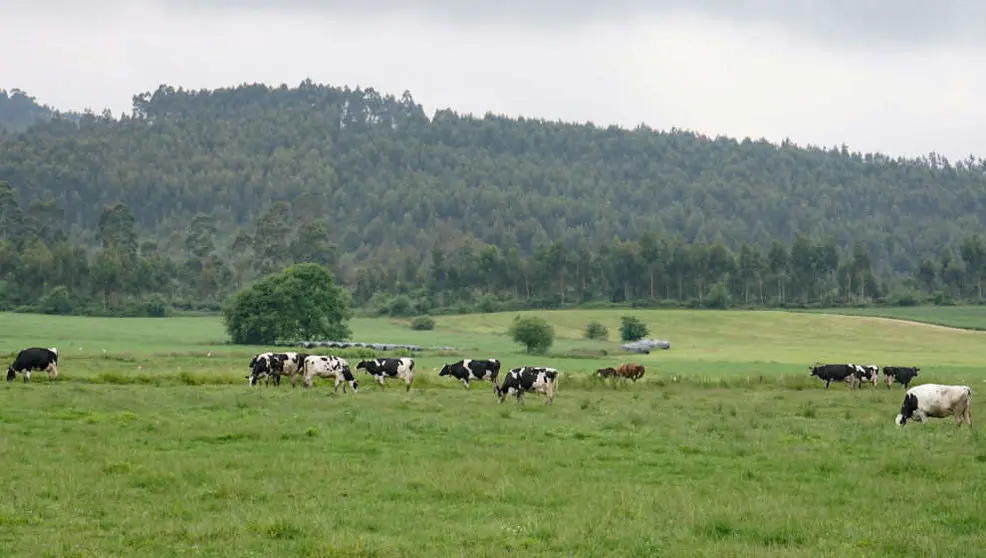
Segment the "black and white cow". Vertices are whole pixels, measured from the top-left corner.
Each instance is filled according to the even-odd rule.
[[[376,379],[382,388],[386,377],[399,378],[405,381],[406,385],[406,391],[409,391],[414,377],[414,360],[407,357],[400,358],[383,358],[371,360],[363,360],[358,363],[356,368],[364,370]]]
[[[250,362],[250,367],[251,373],[245,377],[248,381],[249,385],[258,385],[260,379],[264,379],[265,385],[269,385],[270,379],[280,368],[280,363],[278,358],[273,352],[266,352],[254,356]]]
[[[258,380],[269,376],[273,378],[275,386],[279,386],[281,375],[288,375],[291,379],[292,387],[296,387],[296,378],[302,374],[302,368],[304,360],[307,354],[294,352],[278,353],[267,353],[258,354],[251,362],[251,375],[247,377],[251,386]],[[257,367],[261,368],[257,371]]]
[[[857,379],[857,383],[869,382],[876,388],[879,381],[879,366],[870,364],[872,365],[854,365],[856,369],[855,375]]]
[[[972,429],[971,410],[971,400],[972,392],[970,387],[962,385],[923,384],[907,390],[899,412],[895,420],[896,425],[904,426],[909,418],[913,418],[920,422],[926,422],[929,417],[936,418],[944,418],[948,416],[954,416],[958,427],[965,423]]]
[[[552,404],[557,385],[558,372],[555,368],[539,367],[519,367],[511,370],[506,374],[502,383],[495,390],[500,402],[503,403],[507,395],[512,392],[516,395],[518,402],[522,402],[524,392],[536,392],[544,394],[548,405]]]
[[[439,372],[439,377],[450,376],[457,379],[463,383],[466,389],[470,389],[470,380],[489,380],[493,386],[494,394],[498,385],[498,377],[501,364],[499,360],[490,358],[492,359],[479,360],[464,359],[451,364],[445,364]]]
[[[30,374],[32,370],[46,371],[48,375],[49,381],[54,381],[58,374],[57,365],[58,356],[56,347],[48,348],[42,348],[35,347],[24,349],[18,353],[13,362],[8,368],[6,378],[8,382],[14,380],[18,372],[23,373],[23,380],[26,384],[30,379]]]
[[[852,364],[825,364],[821,365],[810,366],[811,376],[815,376],[825,383],[826,390],[832,381],[846,381],[850,383],[851,389],[855,389],[858,382],[856,365]]]
[[[273,376],[275,385],[279,387],[281,375],[287,375],[291,380],[292,388],[296,387],[296,379],[303,374],[303,365],[305,360],[308,355],[304,353],[287,352],[285,353],[275,353],[279,363],[278,367],[275,370]]]
[[[347,384],[351,387],[354,393],[358,393],[358,384],[348,362],[344,359],[336,356],[309,355],[304,359],[303,368],[303,386],[307,388],[312,387],[314,377],[333,378],[335,382],[334,391],[337,391],[341,383],[345,394]]]
[[[887,387],[890,388],[892,383],[895,381],[902,384],[906,390],[910,383],[918,374],[920,368],[914,367],[884,366],[883,371]]]

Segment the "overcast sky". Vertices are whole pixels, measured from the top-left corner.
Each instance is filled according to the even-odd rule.
[[[369,87],[397,95],[407,88],[429,113],[447,107],[480,115],[486,112],[632,126],[642,122],[659,129],[684,128],[706,133],[829,146],[845,143],[852,149],[910,156],[938,152],[953,160],[986,155],[986,3],[981,0],[699,0],[497,0],[92,0],[88,1],[0,0],[0,88],[20,88],[55,108],[129,111],[132,94],[154,90],[161,83],[198,89],[252,82],[295,86],[307,77],[319,83]]]

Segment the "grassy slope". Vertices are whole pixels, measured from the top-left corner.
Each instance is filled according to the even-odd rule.
[[[919,306],[917,307],[876,308],[860,308],[829,310],[822,310],[818,312],[856,316],[863,316],[882,317],[975,330],[986,330],[986,306],[956,306],[952,307],[930,306]]]
[[[939,369],[945,374],[976,370],[986,359],[986,333],[881,318],[763,311],[700,311],[674,310],[632,311],[649,325],[653,337],[670,339],[673,349],[635,356],[621,351],[617,341],[602,342],[581,340],[584,324],[593,319],[609,326],[611,339],[618,336],[619,317],[626,311],[578,311],[537,312],[555,325],[556,342],[549,355],[541,357],[525,356],[503,333],[515,313],[438,317],[435,331],[410,331],[405,320],[357,319],[352,322],[355,340],[456,347],[462,354],[477,358],[498,357],[509,367],[530,363],[548,363],[570,373],[590,372],[601,366],[631,359],[653,366],[653,373],[715,378],[739,375],[788,373],[807,374],[808,365],[817,361],[912,365]],[[228,373],[231,368],[244,369],[241,360],[262,349],[224,345],[225,334],[217,317],[138,319],[56,317],[0,313],[0,329],[7,332],[0,341],[0,351],[12,351],[28,345],[59,346],[63,374],[72,374],[72,369],[96,370],[98,361],[110,366],[123,361],[140,366],[162,366],[161,355],[174,354],[176,366]],[[420,358],[422,369],[432,369],[451,358],[427,355]],[[97,359],[105,348],[111,359]],[[610,355],[586,358],[603,350]],[[217,359],[202,358],[210,350]],[[579,353],[584,358],[565,358]]]
[[[0,386],[0,455],[10,497],[0,500],[0,556],[170,555],[301,556],[499,556],[513,551],[528,556],[854,556],[975,555],[986,520],[982,483],[986,446],[979,432],[957,431],[948,420],[896,429],[891,422],[900,404],[901,388],[851,392],[841,385],[826,391],[807,377],[807,364],[816,359],[920,363],[923,380],[982,382],[986,334],[882,319],[771,312],[639,311],[656,336],[671,339],[673,349],[635,358],[648,364],[648,376],[638,385],[614,386],[566,377],[551,408],[532,395],[524,407],[496,404],[488,385],[466,390],[431,376],[407,394],[393,386],[381,392],[362,375],[360,394],[332,396],[324,381],[313,391],[246,387],[242,379],[250,349],[223,346],[220,323],[212,318],[151,320],[55,318],[0,313],[0,351],[58,343],[65,383]],[[401,321],[357,320],[353,325],[358,340],[451,345],[499,356],[510,366],[529,361],[552,363],[573,374],[625,358],[527,358],[500,335],[512,315],[440,317],[435,332],[411,332]],[[612,348],[616,343],[584,343],[577,339],[589,318],[605,322],[614,334],[620,312],[543,312],[561,336],[554,352],[563,354],[577,347]],[[237,385],[169,386],[87,384],[73,381],[102,374],[174,376],[179,369],[228,378]],[[791,376],[791,382],[741,382],[726,390],[710,384],[669,381],[670,376],[736,377],[745,371]],[[449,358],[425,354],[417,360],[426,372]]]

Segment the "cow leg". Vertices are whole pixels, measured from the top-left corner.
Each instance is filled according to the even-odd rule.
[[[52,361],[48,366],[46,370],[48,374],[49,381],[54,381],[58,374],[57,365]]]
[[[406,392],[409,392],[410,389],[413,381],[413,376],[405,379],[406,383]]]
[[[825,388],[828,389],[830,384],[831,379],[830,381],[828,378],[825,382]]]
[[[463,379],[461,380],[464,385],[465,389],[469,390],[470,388],[469,382],[468,379]]]

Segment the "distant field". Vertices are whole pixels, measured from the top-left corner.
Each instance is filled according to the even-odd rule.
[[[921,322],[951,327],[979,330],[986,330],[986,306],[957,306],[953,307],[929,306],[922,306],[918,307],[876,308],[856,308],[818,311],[820,312],[856,316],[863,316],[880,317]]]
[[[355,341],[404,343],[456,347],[458,354],[474,358],[499,357],[508,367],[549,362],[566,372],[581,373],[630,359],[654,366],[655,372],[712,378],[754,374],[807,373],[807,366],[817,361],[843,361],[932,367],[947,375],[965,368],[978,370],[986,360],[986,332],[937,327],[914,322],[827,314],[772,311],[698,311],[678,310],[602,311],[577,310],[537,312],[556,328],[556,342],[547,356],[528,356],[504,334],[515,313],[488,314],[438,317],[434,331],[411,331],[406,320],[360,318],[351,322]],[[92,361],[101,364],[123,361],[159,367],[168,362],[167,356],[188,361],[186,367],[210,369],[221,375],[227,371],[226,363],[237,369],[246,369],[242,360],[268,347],[240,347],[225,344],[227,336],[218,317],[196,317],[159,319],[56,317],[0,313],[0,352],[11,352],[28,345],[57,346],[63,359],[64,373],[71,376],[75,361],[85,370],[93,370]],[[637,315],[649,325],[652,337],[669,339],[672,349],[637,356],[619,350],[619,315]],[[589,341],[582,339],[583,328],[591,320],[598,320],[610,328],[610,341]],[[452,357],[422,355],[422,365],[433,368]],[[211,351],[213,359],[201,358]]]
[[[807,375],[813,361],[917,364],[923,368],[918,381],[964,382],[978,389],[986,380],[986,333],[882,319],[809,313],[669,310],[538,312],[557,327],[557,343],[545,357],[527,357],[503,333],[514,314],[439,317],[434,332],[411,332],[405,320],[361,319],[353,321],[354,340],[455,346],[463,356],[502,358],[505,368],[529,363],[553,365],[564,373],[553,407],[531,393],[525,405],[497,404],[488,383],[470,389],[437,376],[437,367],[458,355],[416,354],[420,377],[409,394],[391,383],[383,391],[360,372],[360,393],[335,396],[325,380],[311,390],[246,386],[247,361],[259,348],[229,346],[218,318],[102,319],[0,314],[0,353],[34,345],[59,346],[61,381],[51,385],[38,373],[30,386],[18,382],[0,384],[0,462],[9,486],[0,504],[0,556],[208,555],[213,556],[619,556],[896,556],[977,554],[986,519],[981,479],[986,472],[986,440],[948,420],[897,428],[892,424],[903,394],[900,386],[850,392],[844,384],[825,390]],[[617,350],[619,315],[636,314],[673,349],[633,356]],[[609,384],[590,377],[594,368],[629,360],[643,362],[649,371],[637,385]],[[580,336],[589,319],[609,325],[612,341],[587,343]]]

